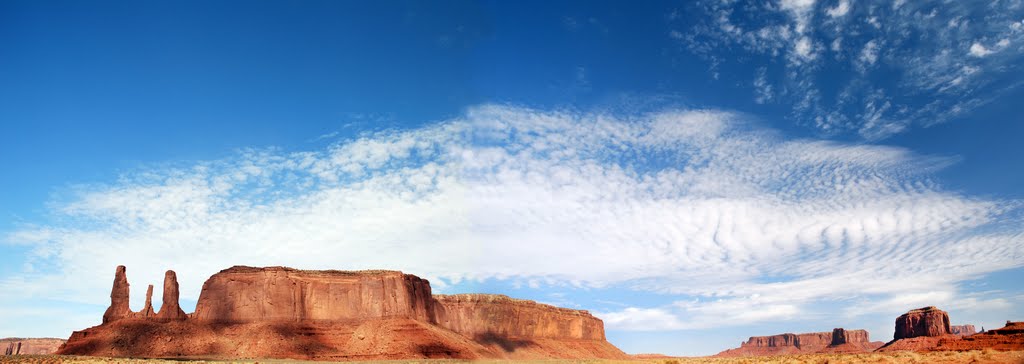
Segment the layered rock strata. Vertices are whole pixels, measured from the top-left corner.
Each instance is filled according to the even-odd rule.
[[[921,336],[894,340],[877,350],[882,352],[899,351],[952,351],[983,350],[987,349],[1013,351],[1024,350],[1024,322],[1017,322],[1007,321],[1006,326],[999,329],[989,330],[985,332],[972,335],[964,336],[950,334],[938,336]]]
[[[954,335],[965,336],[973,335],[977,333],[973,324],[966,324],[964,325],[950,325],[950,333]]]
[[[338,321],[390,317],[403,317],[431,323],[433,301],[429,284],[425,279],[395,271],[366,271],[356,272],[334,271],[301,271],[289,268],[277,267],[262,268],[232,267],[211,277],[203,286],[193,319],[202,321],[236,323],[282,321]]]
[[[894,336],[894,340],[924,336],[933,337],[947,335],[951,333],[948,313],[932,306],[922,308],[912,310],[900,316],[896,319]]]
[[[989,349],[1000,350],[1024,350],[1024,322],[1018,322],[1008,321],[1005,327],[988,331],[983,333],[974,333],[974,325],[949,326],[949,314],[933,306],[918,309],[912,310],[898,317],[895,323],[895,330],[894,339],[877,350],[882,352],[897,351],[956,351]]]
[[[174,271],[169,270],[165,273],[165,277],[163,286],[162,305],[155,317],[159,320],[169,321],[178,320],[183,320],[188,317],[179,305],[179,285]]]
[[[52,354],[66,341],[62,339],[50,338],[4,338],[0,340],[0,348],[3,348],[3,354],[7,356],[18,355],[43,355]]]
[[[796,334],[789,333],[769,336],[759,336],[751,337],[738,348],[727,350],[715,355],[721,357],[756,356],[794,354],[839,352],[848,353],[869,352],[881,346],[883,342],[870,342],[868,332],[864,330],[846,330],[839,327],[830,332],[823,332]]]
[[[194,314],[185,314],[177,304],[178,286],[174,273],[169,271],[165,278],[163,306],[154,318],[134,313],[126,307],[128,287],[123,266],[116,270],[110,306],[101,325],[74,333],[59,352],[64,354],[112,356],[222,358],[257,357],[331,360],[359,359],[364,360],[431,358],[496,358],[519,359],[567,358],[627,358],[625,354],[605,340],[602,321],[584,311],[572,310],[494,295],[433,296],[427,280],[397,271],[307,271],[281,267],[259,268],[236,266],[213,275],[204,283]]]

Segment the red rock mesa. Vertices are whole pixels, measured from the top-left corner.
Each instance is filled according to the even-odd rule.
[[[132,312],[127,306],[128,286],[123,265],[116,270],[110,306],[101,325],[73,333],[59,354],[134,357],[281,358],[330,360],[360,359],[367,360],[429,358],[498,358],[521,359],[563,358],[627,358],[625,354],[605,340],[602,321],[585,311],[566,309],[498,295],[471,295],[433,296],[428,280],[395,271],[310,271],[279,267],[259,268],[236,266],[213,275],[204,283],[194,314],[185,314],[178,305],[179,290],[174,272],[168,271],[164,284],[164,302],[156,316]]]
[[[939,336],[946,335],[951,333],[948,313],[933,306],[929,306],[923,308],[912,310],[900,316],[896,320],[894,338],[895,340],[924,336]]]
[[[947,313],[929,305],[929,307],[912,310],[896,319],[894,339],[877,350],[882,352],[895,351],[940,351],[951,350],[956,351],[990,349],[999,350],[1024,350],[1024,323],[1008,321],[1005,327],[973,335],[974,329],[973,325],[949,326],[949,318]]]
[[[813,353],[853,353],[870,352],[883,345],[883,342],[870,342],[868,332],[864,330],[846,330],[839,327],[830,332],[824,332],[797,334],[788,333],[770,336],[759,336],[751,337],[738,348],[726,350],[716,355],[718,357],[760,356]]]
[[[14,355],[44,355],[53,353],[66,341],[62,339],[50,338],[4,338],[0,340],[0,350],[3,350],[3,355],[9,356]]]

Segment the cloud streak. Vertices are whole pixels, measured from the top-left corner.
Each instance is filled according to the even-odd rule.
[[[770,84],[778,92],[770,101],[791,107],[791,119],[812,126],[828,135],[855,133],[868,140],[879,140],[908,130],[913,126],[927,126],[949,121],[1000,96],[1019,85],[1020,64],[1024,64],[1024,8],[1020,1],[968,2],[953,3],[937,1],[900,2],[882,1],[852,2],[845,0],[823,2],[782,0],[755,4],[728,1],[694,3],[682,12],[690,16],[674,18],[669,25],[668,37],[681,43],[686,50],[707,60],[714,74],[719,74],[719,68],[737,66],[748,70],[735,72],[740,84],[750,80],[763,85]],[[764,104],[763,86],[754,89],[753,100]],[[768,78],[764,74],[764,68],[775,70]]]
[[[428,277],[441,289],[455,282],[493,278],[592,288],[617,286],[676,295],[682,299],[666,307],[633,307],[601,314],[612,328],[701,328],[729,316],[742,323],[789,319],[813,303],[837,299],[889,300],[907,292],[956,291],[958,282],[1024,265],[1024,237],[1019,227],[1019,202],[972,197],[944,190],[928,177],[952,160],[922,156],[901,148],[785,138],[734,113],[712,110],[674,110],[628,115],[539,110],[499,105],[483,105],[468,109],[461,117],[415,129],[374,132],[315,151],[246,150],[229,159],[132,172],[107,185],[81,186],[73,198],[53,203],[54,221],[13,231],[5,240],[32,246],[33,256],[24,272],[0,281],[0,289],[17,289],[39,298],[103,304],[114,264],[127,264],[135,287],[158,281],[163,269],[177,270],[184,300],[194,300],[204,279],[218,270],[236,264],[345,269],[392,268]]]

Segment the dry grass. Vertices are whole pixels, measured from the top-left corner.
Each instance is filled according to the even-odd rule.
[[[914,353],[910,352],[856,354],[824,354],[790,355],[766,357],[731,358],[691,358],[612,360],[524,360],[506,361],[492,360],[478,361],[482,363],[511,364],[529,363],[548,364],[574,363],[585,364],[752,364],[756,363],[771,364],[831,364],[846,363],[850,364],[915,363],[933,363],[942,364],[979,363],[1024,364],[1024,351],[1003,351],[985,350],[983,351]],[[226,361],[210,360],[165,360],[43,355],[35,356],[0,357],[0,363],[76,363],[89,364],[130,363],[315,363],[325,363],[284,360],[230,360]],[[397,361],[343,362],[347,364],[359,363],[388,364],[453,364],[465,362],[456,360],[405,360]]]

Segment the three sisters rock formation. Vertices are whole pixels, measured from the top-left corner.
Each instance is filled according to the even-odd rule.
[[[163,290],[163,306],[155,314],[151,304],[152,286],[148,290],[146,304],[142,311],[134,312],[128,306],[129,288],[124,265],[116,268],[110,306],[105,313],[101,325],[73,333],[57,354],[133,357],[285,358],[331,360],[355,359],[480,358],[534,359],[549,358],[627,358],[626,354],[605,340],[603,322],[586,311],[567,309],[496,295],[473,294],[453,295],[432,295],[429,281],[396,271],[315,271],[276,267],[259,268],[236,266],[213,275],[204,283],[194,313],[186,314],[178,305],[179,289],[174,271],[166,272]]]

